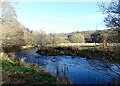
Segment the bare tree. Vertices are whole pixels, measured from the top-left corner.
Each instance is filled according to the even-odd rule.
[[[108,4],[107,3],[103,3],[99,4],[99,6],[102,12],[106,15],[105,20],[104,20],[106,24],[104,24],[108,27],[115,28],[118,28],[116,30],[117,38],[118,39],[116,39],[119,44],[120,40],[119,38],[120,36],[120,0],[114,0]]]
[[[101,10],[106,16],[104,21],[105,21],[107,27],[111,27],[112,29],[117,30],[115,32],[117,33],[114,33],[118,35],[116,35],[117,37],[116,36],[117,43],[119,43],[120,43],[120,0],[114,0],[108,4],[106,3],[99,4],[99,6]],[[113,47],[116,48],[114,50],[116,54],[119,54],[117,56],[119,56],[120,52],[120,51],[119,47],[120,48],[119,44],[118,44]],[[113,62],[113,59],[116,58],[116,56],[114,56],[114,58],[109,59],[111,58],[107,59],[111,62]],[[116,63],[116,65],[120,70],[119,65],[118,67]],[[119,57],[117,57],[118,58],[119,61]]]
[[[103,42],[103,47],[106,47],[107,45],[107,34],[101,34],[100,40],[102,44]]]
[[[11,2],[8,2],[0,1],[0,14],[1,12],[0,19],[0,24],[2,24],[3,28],[9,27],[12,22],[16,21],[16,16],[17,18],[15,10],[11,4]]]
[[[4,2],[0,1],[0,10],[1,14],[0,19],[0,44],[1,50],[5,51],[3,52],[9,52],[17,49],[21,49],[20,48],[24,43],[23,34],[24,34],[21,28],[22,28],[21,24],[17,21],[15,11],[10,2]]]
[[[39,46],[40,44],[40,47],[42,47],[46,45],[46,35],[45,31],[41,30],[37,33],[37,42]]]
[[[99,6],[102,12],[106,15],[107,15],[105,18],[106,25],[107,27],[118,28],[120,27],[120,0],[114,0],[108,4],[106,3],[99,4]]]

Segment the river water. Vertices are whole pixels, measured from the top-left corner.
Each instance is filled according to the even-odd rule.
[[[91,60],[84,57],[84,58],[77,56],[45,56],[40,55],[36,53],[34,49],[28,49],[21,52],[17,52],[16,54],[18,59],[22,59],[21,58],[25,59],[26,62],[30,63],[34,63],[39,65],[39,67],[52,74],[53,76],[57,76],[58,75],[63,78],[67,78],[71,83],[78,84],[104,84],[119,83],[120,79],[120,69],[116,66],[119,66],[120,68],[120,65],[118,64],[107,63],[103,61],[97,60]]]

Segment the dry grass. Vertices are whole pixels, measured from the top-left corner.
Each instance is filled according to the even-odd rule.
[[[105,44],[101,43],[62,43],[57,46],[80,46],[78,47],[83,46],[103,46]],[[107,43],[107,46],[112,46],[119,45],[120,47],[120,43]]]

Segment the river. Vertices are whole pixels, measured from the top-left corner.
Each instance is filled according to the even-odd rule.
[[[104,84],[119,83],[120,79],[120,69],[116,66],[119,66],[120,68],[120,65],[118,64],[107,63],[103,61],[98,60],[94,60],[88,59],[84,57],[85,58],[78,56],[65,56],[67,55],[61,56],[43,56],[36,53],[34,49],[27,49],[23,51],[21,51],[16,53],[18,59],[22,59],[21,58],[25,59],[26,62],[30,63],[34,63],[38,65],[39,65],[39,67],[50,73],[54,76],[56,76],[58,75],[63,78],[67,78],[71,83],[76,84]]]

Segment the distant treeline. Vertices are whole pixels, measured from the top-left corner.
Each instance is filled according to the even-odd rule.
[[[84,35],[85,39],[85,42],[88,43],[102,43],[106,41],[108,43],[120,43],[119,36],[120,38],[120,28],[117,28],[113,29],[109,29],[103,30],[99,30],[85,31],[80,32],[76,31],[78,32],[73,32],[72,34],[78,33]]]
[[[43,46],[44,45],[57,45],[61,43],[120,43],[119,37],[120,37],[119,33],[118,32],[120,29],[120,28],[115,28],[117,29],[110,29],[102,30],[86,31],[79,32],[77,31],[78,32],[66,33],[52,33],[46,34],[45,31],[40,30],[39,32],[30,31],[29,29],[24,29],[24,31],[26,38],[25,36],[26,40],[26,44],[39,45]]]

